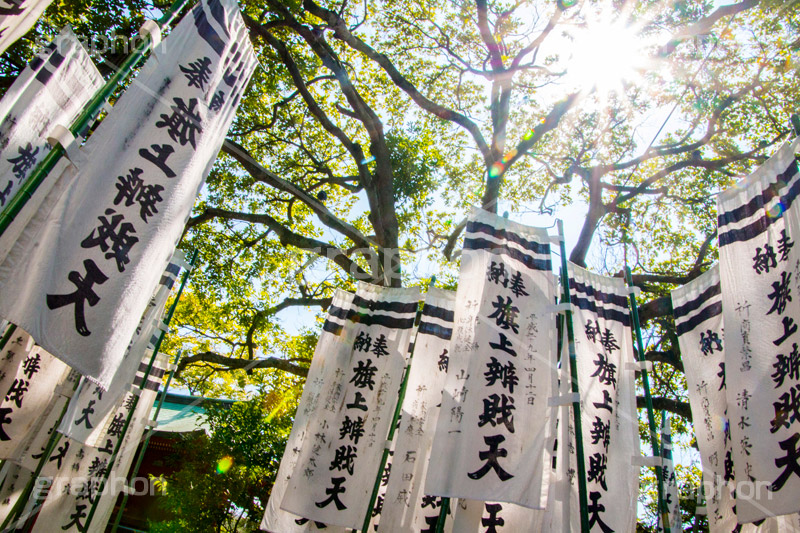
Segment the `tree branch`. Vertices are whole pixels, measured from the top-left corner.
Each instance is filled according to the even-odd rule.
[[[654,410],[662,410],[671,412],[680,416],[690,422],[693,420],[690,406],[688,403],[664,397],[652,397],[652,402]],[[644,409],[647,407],[645,398],[640,396],[637,399],[637,409]]]
[[[212,352],[202,352],[184,358],[180,361],[176,374],[179,376],[189,365],[201,362],[205,362],[223,366],[226,371],[241,369],[250,370],[261,369],[276,369],[291,373],[303,377],[307,377],[308,369],[279,358],[271,357],[251,361],[251,360],[228,357]]]

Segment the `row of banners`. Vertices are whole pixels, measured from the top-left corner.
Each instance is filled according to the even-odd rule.
[[[189,267],[180,251],[172,255],[204,180],[216,158],[257,62],[235,0],[201,0],[155,48],[139,72],[83,146],[63,134],[105,83],[73,32],[67,27],[21,72],[0,103],[0,212],[4,211],[55,143],[61,143],[67,156],[58,163],[0,237],[0,315],[17,326],[0,354],[0,458],[0,522],[13,512],[24,519],[38,501],[42,503],[32,531],[85,531],[90,519],[92,530],[103,530],[110,516],[149,420],[151,407],[168,366],[164,354],[152,355],[165,328],[161,315],[180,269]],[[30,28],[49,1],[13,0],[0,7],[0,52]],[[22,513],[19,499],[35,488]],[[46,457],[50,443],[57,443]]]
[[[682,527],[668,425],[663,428],[664,449],[658,461],[640,457],[634,374],[640,368],[633,351],[627,287],[621,279],[597,275],[571,264],[568,268],[573,318],[579,398],[572,396],[567,358],[556,354],[556,288],[547,233],[475,209],[468,220],[457,293],[429,289],[411,352],[405,348],[412,339],[418,289],[383,289],[361,284],[356,294],[337,293],[325,324],[261,528],[274,532],[358,529],[369,512],[373,525],[387,531],[434,531],[439,517],[448,515],[445,531],[575,531],[581,529],[576,434],[570,408],[579,399],[588,522],[591,531],[633,531],[635,527],[640,464],[662,464],[666,508],[672,530]],[[785,146],[756,172],[719,197],[720,265],[673,292],[674,315],[703,470],[707,510],[711,532],[757,531],[782,532],[800,531],[800,333],[795,321],[800,314],[800,267],[800,208],[793,202],[800,190],[797,151],[799,140]],[[411,362],[397,431],[392,442],[385,441],[394,398],[409,358]],[[384,447],[391,450],[376,509],[367,508]],[[443,514],[440,506],[455,499]]]

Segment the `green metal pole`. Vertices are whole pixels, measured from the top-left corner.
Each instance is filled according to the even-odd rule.
[[[147,433],[130,476],[134,480],[138,474],[139,469],[143,461],[153,431]],[[161,395],[157,403],[152,419],[157,420],[175,372],[174,367],[169,373],[166,383],[161,392]],[[116,533],[124,513],[124,511],[129,496],[128,492],[124,492],[120,508],[117,514],[112,528],[110,533]],[[175,368],[181,360],[182,351],[178,351],[174,362]]]
[[[660,457],[660,450],[651,393],[648,373],[644,365],[645,361],[645,357],[636,297],[632,290],[629,295],[629,299],[631,314],[637,346],[638,359],[642,363],[641,374],[646,403],[650,439],[653,457]],[[658,509],[663,524],[667,525],[668,514],[663,496],[663,471],[661,466],[656,466],[657,487],[658,495]],[[626,265],[626,281],[629,288],[633,288],[631,269]],[[670,533],[669,527],[665,526],[665,532]]]
[[[9,324],[3,336],[0,340],[0,350],[4,349],[7,343],[15,331],[17,326],[13,324]]]
[[[582,426],[580,406],[580,401],[573,402],[573,421],[575,426],[576,442],[577,475],[578,479],[581,526],[582,533],[589,533],[588,505],[585,462],[582,435]],[[572,313],[569,309],[565,312],[565,319],[568,341],[568,350],[570,367],[571,387],[573,394],[579,394],[574,331]],[[561,280],[563,292],[561,300],[562,304],[571,302],[567,261],[563,225],[563,221],[559,219],[557,223],[560,241],[561,263]]]
[[[132,73],[144,56],[149,46],[149,36],[140,41],[131,55],[124,61],[120,67],[93,97],[69,129],[71,133],[77,137],[84,134],[99,114],[107,100],[127,77]],[[60,159],[65,153],[63,147],[59,144],[54,146],[38,165],[23,186],[7,205],[4,211],[0,215],[0,236],[4,233],[11,223]],[[164,29],[178,14],[189,0],[176,0],[157,23]]]
[[[112,470],[118,454],[139,401],[140,395],[134,395],[132,405],[129,411],[121,433],[115,445],[114,450],[109,460],[107,468],[98,486],[97,495],[102,494],[107,480]],[[184,273],[178,292],[174,301],[170,307],[163,322],[168,326],[173,316],[178,303],[192,270],[191,268]],[[157,342],[142,380],[138,387],[140,391],[144,390],[147,381],[147,377],[149,376],[163,340],[166,336],[166,332],[162,331]],[[97,508],[97,506],[101,498],[97,497],[95,500],[85,521],[85,527],[88,532],[88,530]],[[194,266],[198,256],[198,250],[194,249],[189,265]]]

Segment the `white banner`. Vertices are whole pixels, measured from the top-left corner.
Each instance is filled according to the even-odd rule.
[[[455,327],[441,408],[443,414],[437,423],[425,489],[425,494],[489,501],[510,502],[532,508],[541,508],[546,504],[547,486],[542,480],[549,456],[544,449],[551,410],[546,406],[555,381],[556,363],[556,339],[553,309],[556,293],[551,261],[549,238],[546,230],[522,225],[476,208],[470,215],[466,230],[456,303]]]
[[[570,263],[569,267],[571,300],[573,309],[577,377],[581,401],[581,421],[586,473],[587,496],[590,530],[605,533],[635,531],[639,481],[639,467],[633,465],[632,458],[639,456],[638,419],[636,407],[634,359],[627,287],[622,279],[598,275]],[[572,530],[580,530],[578,482],[575,478],[572,484],[570,505]]]
[[[725,368],[727,403],[735,469],[738,479],[747,481],[748,489],[737,486],[736,514],[740,523],[749,523],[766,517],[793,513],[800,510],[800,405],[800,335],[796,321],[800,315],[800,246],[795,245],[800,237],[800,210],[795,202],[800,185],[800,175],[795,154],[800,140],[781,147],[776,154],[748,177],[718,197],[718,215],[722,304],[725,326]]]
[[[319,522],[358,529],[363,525],[392,418],[408,354],[407,350],[419,301],[419,290],[415,288],[387,288],[360,283],[347,318],[354,323],[351,355],[345,370],[346,385],[338,396],[336,412],[309,425],[308,435],[313,435],[313,440],[305,442],[281,505],[282,509]]]
[[[234,0],[201,0],[156,49],[139,74],[85,145],[88,162],[77,171],[71,164],[0,267],[0,314],[24,328],[44,347],[105,389],[109,386],[177,242],[206,175],[213,164],[256,62],[246,29]]]
[[[39,349],[34,340],[29,334],[20,328],[15,327],[6,344],[0,352],[0,393],[6,391],[10,385],[16,378],[18,368],[22,362],[35,350]],[[2,428],[2,423],[3,415],[0,411],[0,431]]]
[[[297,533],[320,530],[315,522],[284,511],[280,507],[292,473],[296,468],[302,447],[307,444],[309,425],[325,418],[334,416],[345,384],[343,370],[349,362],[352,349],[352,336],[348,336],[344,329],[348,323],[352,329],[354,324],[346,320],[354,297],[353,293],[337,290],[334,296],[318,340],[295,416],[294,421],[262,521],[260,528],[273,533]],[[344,533],[345,528],[331,527],[323,529],[331,533]]]
[[[0,517],[7,518],[21,496],[27,485],[33,476],[34,472],[9,461],[5,461],[0,470]]]
[[[51,149],[47,139],[57,124],[68,128],[93,96],[102,86],[104,81],[91,59],[69,27],[65,27],[52,43],[41,50],[19,75],[0,101],[0,180],[0,211],[4,210],[6,206],[17,193],[38,164]],[[40,188],[49,186],[54,180],[47,180]]]
[[[159,354],[139,398],[128,430],[133,432],[128,447],[122,445],[112,465],[113,453],[124,434],[126,421],[135,402],[136,394],[128,392],[103,424],[104,432],[99,446],[86,445],[68,438],[62,438],[43,471],[43,475],[53,477],[52,485],[33,529],[34,533],[57,531],[81,532],[86,531],[87,519],[93,504],[99,499],[98,506],[109,497],[112,505],[125,482],[124,476],[120,476],[113,465],[120,463],[130,465],[130,456],[135,452],[142,430],[142,422],[146,419],[155,398],[162,379],[154,377],[165,373],[166,355]],[[97,510],[91,522],[92,530],[102,530],[106,524],[99,523]],[[108,480],[100,493],[100,485],[107,476]],[[137,372],[137,381],[141,382],[143,374]],[[107,515],[108,509],[103,507],[101,511]]]
[[[34,25],[42,13],[53,0],[0,0],[0,54],[2,54],[6,49],[29,31]]]
[[[163,328],[162,314],[171,290],[178,276],[184,253],[177,251],[164,272],[154,295],[150,300],[123,360],[116,372],[107,391],[86,379],[82,380],[77,393],[73,397],[59,427],[58,431],[74,440],[88,444],[95,444],[101,435],[102,428],[100,423],[115,406],[121,397],[129,388],[134,379],[136,372],[145,370]]]
[[[35,425],[42,420],[42,415],[50,404],[62,380],[66,377],[70,370],[68,366],[37,346],[23,360],[17,369],[13,379],[5,390],[5,395],[0,398],[0,459],[15,459]]]
[[[660,433],[661,435],[661,456],[663,460],[662,467],[664,501],[668,512],[666,525],[672,531],[679,532],[683,530],[682,519],[680,507],[680,494],[672,454],[672,441],[671,428],[668,417],[664,412]],[[659,525],[661,531],[666,531],[660,521],[661,515],[659,513]]]
[[[440,513],[441,497],[427,495],[423,492],[431,451],[434,432],[439,416],[443,389],[449,362],[450,341],[454,325],[455,293],[430,286],[427,293],[416,338],[398,430],[395,435],[394,454],[391,470],[388,479],[379,523],[380,531],[416,533],[423,530],[435,528]]]
[[[35,471],[44,453],[52,435],[64,411],[64,408],[68,399],[64,396],[57,394],[51,401],[49,406],[41,415],[41,421],[37,426],[34,433],[27,439],[14,461],[25,468]]]
[[[455,516],[452,522],[451,530],[456,533],[489,533],[506,532],[510,533],[533,532],[542,532],[542,521],[545,514],[544,510],[536,510],[508,503],[479,501],[459,499],[455,509]]]

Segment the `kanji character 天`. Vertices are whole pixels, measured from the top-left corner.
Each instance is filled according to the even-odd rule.
[[[774,433],[783,427],[789,428],[792,422],[800,422],[800,386],[796,387],[791,387],[789,391],[782,394],[779,398],[779,402],[773,402],[775,416],[771,422],[771,433]]]
[[[86,407],[81,411],[81,415],[75,422],[76,426],[84,422],[86,430],[94,428],[89,419],[89,415],[93,414],[96,410],[92,407],[96,403],[95,400],[90,400]]]
[[[765,244],[763,254],[761,246],[756,248],[756,254],[753,258],[754,263],[753,268],[757,274],[765,273],[769,273],[770,269],[777,267],[776,255],[772,246],[768,244]]]
[[[479,416],[478,426],[481,427],[489,423],[493,427],[499,424],[504,424],[508,431],[515,433],[514,420],[512,411],[516,409],[514,405],[514,396],[492,394],[487,398],[483,398],[483,411]]]
[[[155,154],[151,153],[149,149],[144,148],[139,150],[139,155],[152,163],[162,170],[167,178],[174,178],[177,174],[165,163],[169,157],[175,150],[173,146],[168,144],[152,144],[151,147]]]
[[[784,470],[772,484],[771,489],[773,492],[781,490],[793,473],[800,478],[800,450],[797,446],[800,437],[800,433],[794,433],[791,437],[779,443],[780,448],[787,452],[785,456],[774,460],[775,464],[778,468],[784,467]]]
[[[133,235],[136,231],[135,227],[130,222],[123,222],[124,216],[109,208],[105,210],[105,216],[99,216],[100,226],[94,229],[81,243],[82,248],[91,248],[97,246],[105,253],[105,259],[114,259],[120,272],[125,271],[125,265],[131,261],[128,255],[132,247],[138,242],[139,238]]]
[[[36,164],[36,157],[40,150],[39,146],[34,149],[29,141],[25,147],[20,146],[17,148],[19,155],[13,158],[9,158],[7,161],[13,165],[12,171],[17,179],[22,180],[30,169]]]
[[[13,408],[9,407],[0,407],[0,441],[7,441],[12,439],[7,433],[4,426],[13,422],[10,416],[13,412]]]
[[[480,460],[487,461],[477,471],[467,474],[470,479],[477,480],[483,478],[490,470],[494,470],[501,481],[506,481],[514,476],[505,471],[499,464],[498,458],[505,457],[509,454],[505,448],[499,448],[500,444],[505,441],[504,435],[495,435],[493,436],[483,436],[484,442],[489,446],[488,450],[479,452],[479,456]]]
[[[603,453],[597,452],[589,457],[589,468],[587,472],[587,481],[599,483],[602,488],[607,491],[607,485],[605,477],[605,472],[607,468],[607,456]]]
[[[387,349],[388,343],[385,334],[380,334],[378,338],[375,339],[371,352],[376,355],[377,359],[384,355],[388,355],[389,351]]]
[[[497,516],[500,511],[502,511],[502,505],[498,503],[485,503],[485,508],[488,515],[481,518],[481,522],[482,526],[486,527],[485,533],[497,533],[496,526],[502,526],[506,523],[502,517]]]
[[[499,362],[496,358],[492,356],[486,366],[488,370],[484,374],[488,386],[491,386],[498,382],[503,388],[508,389],[510,393],[514,393],[514,387],[518,384],[519,378],[516,376],[514,364],[510,361],[504,365]]]
[[[70,522],[61,527],[61,529],[66,531],[75,527],[79,531],[86,531],[86,525],[82,521],[87,517],[86,508],[89,506],[85,504],[77,504],[74,512],[70,516]]]
[[[766,314],[770,314],[776,311],[779,315],[783,313],[788,302],[792,301],[790,284],[792,272],[781,272],[781,280],[773,282],[772,283],[773,292],[768,295],[768,299],[773,300],[772,306]]]
[[[364,436],[364,419],[361,417],[356,417],[355,420],[351,420],[348,415],[345,418],[340,429],[340,433],[339,438],[342,439],[347,436],[353,443],[357,444],[360,437]]]
[[[354,341],[353,350],[367,352],[371,349],[372,340],[371,336],[367,332],[361,331],[356,337]]]
[[[211,66],[211,59],[207,57],[202,57],[193,62],[189,62],[187,67],[180,65],[180,69],[184,74],[188,81],[188,87],[195,87],[204,92],[206,83],[209,81],[211,73],[210,64]]]
[[[597,353],[598,357],[594,362],[597,368],[595,372],[589,377],[597,377],[599,382],[602,384],[609,385],[616,387],[616,380],[615,376],[616,370],[616,365],[609,362],[608,358],[602,353]]]
[[[800,380],[800,354],[797,343],[793,343],[792,352],[785,354],[779,354],[776,356],[777,360],[772,364],[775,371],[771,376],[777,387],[781,387],[787,377],[796,381]]]
[[[33,355],[26,357],[22,364],[23,372],[27,377],[28,379],[32,379],[33,375],[39,372],[41,368],[40,361],[41,363],[41,356],[37,353]]]
[[[589,497],[591,501],[587,509],[590,514],[589,519],[589,527],[590,531],[596,523],[603,533],[612,533],[615,531],[601,520],[600,514],[605,512],[605,506],[598,502],[602,495],[599,491],[595,492],[590,492]]]
[[[91,334],[86,325],[84,303],[94,306],[100,301],[100,297],[92,290],[95,284],[101,285],[109,279],[91,259],[86,259],[83,264],[86,272],[85,277],[76,271],[70,271],[67,277],[77,288],[73,293],[57,295],[47,294],[46,301],[48,308],[52,310],[68,305],[73,304],[76,329],[80,335],[87,336]]]
[[[371,366],[372,364],[371,359],[367,359],[366,362],[362,361],[358,361],[356,368],[353,369],[354,374],[350,381],[355,386],[359,388],[364,388],[368,387],[370,390],[374,390],[374,376],[377,371],[377,367]]]
[[[326,488],[325,492],[330,496],[326,499],[319,502],[315,502],[315,505],[319,508],[323,508],[332,503],[334,503],[337,509],[341,511],[347,508],[345,504],[339,499],[339,494],[346,492],[346,488],[342,486],[346,479],[345,477],[337,477],[332,479],[331,477],[332,487]]]
[[[506,330],[511,329],[515,334],[519,334],[519,326],[516,322],[516,319],[519,313],[518,307],[512,305],[512,300],[508,296],[504,301],[502,296],[497,295],[497,301],[491,303],[495,310],[488,318],[495,318],[496,322],[496,325]]]
[[[161,120],[155,123],[157,128],[162,128],[166,127],[168,134],[172,140],[184,146],[188,143],[195,149],[197,148],[195,135],[202,132],[202,122],[200,114],[196,110],[198,103],[197,98],[191,98],[188,104],[180,97],[173,98],[174,103],[171,107],[172,115],[160,114]]]

